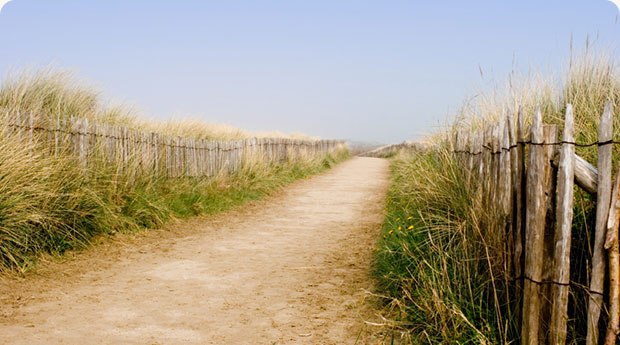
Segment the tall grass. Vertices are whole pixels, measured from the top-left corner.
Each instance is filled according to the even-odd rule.
[[[457,128],[478,129],[485,123],[521,111],[530,123],[534,106],[541,105],[545,122],[562,125],[566,103],[574,106],[576,140],[580,143],[595,143],[598,138],[598,124],[606,101],[613,101],[616,110],[620,107],[620,71],[613,55],[587,47],[583,52],[571,58],[561,78],[531,74],[522,77],[513,72],[505,87],[479,94],[466,103],[457,115],[455,123],[437,138],[435,148],[430,152],[411,154],[401,153],[392,159],[393,185],[389,195],[386,220],[377,251],[374,270],[380,294],[385,296],[385,311],[407,343],[509,343],[518,341],[520,325],[516,322],[520,309],[512,290],[514,285],[507,268],[505,237],[500,217],[492,202],[483,202],[477,182],[468,183],[450,151],[450,139]],[[589,280],[588,263],[591,257],[594,199],[576,187],[571,258],[571,293],[569,299],[569,343],[582,344],[585,335],[585,313]],[[597,147],[576,147],[577,153],[596,166]],[[614,140],[620,139],[620,118],[615,116]],[[615,150],[613,159],[616,163],[620,157]]]
[[[236,140],[254,137],[270,137],[315,140],[319,139],[300,133],[287,134],[276,131],[261,133],[254,133],[228,125],[211,123],[193,119],[174,119],[163,121],[142,118],[130,108],[121,106],[110,106],[102,103],[99,93],[82,81],[77,80],[72,72],[68,70],[59,70],[49,67],[41,70],[22,70],[11,73],[0,83],[0,110],[13,113],[17,111],[28,112],[36,114],[51,114],[62,117],[74,116],[113,125],[123,126],[147,132],[153,132],[171,136],[178,136],[194,139],[223,140]]]
[[[488,289],[489,285],[502,285],[503,265],[500,257],[489,255],[490,250],[495,252],[504,248],[502,236],[485,233],[482,227],[487,220],[481,198],[465,180],[446,146],[430,152],[413,154],[399,153],[392,160],[393,183],[389,193],[386,220],[383,227],[382,237],[377,249],[374,272],[378,280],[378,290],[388,298],[388,315],[396,319],[396,327],[410,343],[472,343],[479,344],[500,342],[506,333],[498,303],[503,296],[497,296],[494,289]]]
[[[349,152],[344,149],[325,155],[295,157],[279,164],[271,163],[256,159],[244,162],[242,169],[231,175],[223,174],[210,178],[166,178],[141,172],[139,159],[129,159],[129,163],[122,167],[104,160],[92,160],[86,169],[70,155],[49,155],[34,144],[29,144],[17,135],[0,135],[0,270],[25,270],[34,264],[41,253],[62,253],[70,249],[85,248],[97,236],[159,227],[169,219],[219,212],[249,200],[257,199],[295,180],[328,168],[347,157]],[[26,74],[3,82],[0,91],[0,108],[64,116],[78,116],[115,124],[149,126],[164,133],[187,134],[191,130],[195,137],[228,139],[245,135],[243,131],[224,126],[217,128],[192,122],[179,127],[145,123],[123,109],[107,109],[99,103],[97,95],[85,88],[73,85],[69,74],[45,71],[41,74]]]

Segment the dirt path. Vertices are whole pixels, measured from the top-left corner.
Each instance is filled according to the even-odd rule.
[[[23,278],[5,278],[0,281],[0,344],[353,344],[363,325],[360,308],[364,290],[371,287],[367,274],[373,249],[383,217],[384,198],[388,185],[388,163],[384,160],[369,158],[355,158],[311,179],[297,182],[276,195],[237,210],[212,217],[200,217],[159,230],[146,232],[132,236],[119,236],[92,249],[64,260],[51,260]]]

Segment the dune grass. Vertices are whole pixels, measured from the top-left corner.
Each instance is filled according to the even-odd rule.
[[[598,139],[598,123],[606,101],[612,101],[617,112],[620,106],[620,71],[612,55],[588,47],[584,52],[571,58],[562,78],[512,75],[506,87],[479,94],[463,106],[454,124],[435,137],[435,149],[419,153],[399,153],[392,160],[393,184],[389,194],[386,219],[375,260],[374,273],[378,283],[378,293],[383,296],[383,311],[397,334],[401,335],[406,343],[486,344],[513,343],[519,338],[520,325],[515,322],[520,309],[512,294],[512,283],[506,269],[505,233],[497,228],[499,211],[491,204],[482,202],[477,182],[469,183],[455,163],[449,142],[457,128],[478,129],[485,123],[521,110],[530,124],[534,106],[541,105],[545,123],[562,125],[566,103],[574,106],[576,140],[580,143],[592,143]],[[571,290],[569,301],[569,344],[581,344],[585,337],[585,311],[587,307],[588,266],[593,238],[594,199],[576,187],[571,258]],[[577,147],[577,153],[596,166],[597,147]],[[614,139],[620,139],[620,117],[614,116]],[[614,167],[620,156],[614,149]]]
[[[17,111],[28,112],[35,114],[54,114],[54,116],[67,117],[74,116],[112,125],[122,126],[147,132],[152,132],[170,136],[177,136],[194,139],[221,140],[236,140],[255,137],[284,138],[310,140],[318,140],[318,138],[299,133],[284,134],[278,131],[255,133],[226,124],[217,124],[189,118],[175,118],[164,121],[144,118],[131,108],[124,106],[112,106],[102,103],[100,95],[93,87],[75,77],[74,73],[69,70],[60,70],[50,67],[36,70],[20,70],[10,74],[0,83],[0,111],[8,111],[12,113]]]
[[[33,266],[42,253],[61,254],[66,251],[88,247],[97,236],[160,227],[171,218],[183,218],[195,215],[216,213],[241,204],[246,201],[260,198],[293,181],[324,170],[348,157],[348,150],[343,148],[329,154],[296,156],[277,164],[257,159],[247,159],[240,170],[231,175],[223,174],[209,178],[169,178],[141,172],[139,159],[129,159],[129,163],[122,167],[107,161],[89,161],[88,167],[81,166],[72,155],[49,155],[34,144],[30,144],[17,134],[0,136],[0,271],[16,270],[23,271]],[[228,126],[215,126],[192,122],[149,123],[120,108],[107,108],[101,105],[97,94],[81,86],[74,86],[70,74],[47,71],[39,74],[25,74],[3,82],[0,91],[0,109],[27,111],[38,113],[83,117],[111,124],[132,126],[144,130],[149,128],[160,133],[226,140],[244,137],[251,134]]]
[[[132,168],[120,170],[106,162],[92,165],[86,172],[70,157],[52,157],[32,153],[24,146],[2,143],[0,147],[0,167],[12,167],[0,170],[0,270],[13,269],[25,270],[35,262],[39,253],[62,253],[67,250],[87,247],[95,236],[120,232],[131,232],[149,228],[158,228],[171,218],[183,218],[200,214],[213,214],[250,200],[258,199],[295,180],[324,170],[347,157],[347,151],[304,159],[292,160],[280,165],[264,164],[247,164],[238,172],[232,175],[220,175],[213,178],[180,178],[170,179],[133,173]]]
[[[392,158],[392,186],[388,195],[387,213],[375,259],[374,274],[378,281],[377,290],[386,297],[386,315],[392,318],[395,329],[409,343],[470,343],[479,344],[500,343],[505,333],[502,310],[495,310],[500,297],[495,295],[496,290],[489,288],[489,284],[500,284],[503,279],[503,269],[501,260],[488,254],[489,250],[502,250],[501,236],[495,238],[483,232],[481,218],[486,217],[481,202],[463,178],[448,149],[444,147],[430,152],[413,154],[401,153]]]

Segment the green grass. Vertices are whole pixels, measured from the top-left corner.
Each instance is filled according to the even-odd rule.
[[[185,218],[200,214],[213,214],[262,197],[295,180],[319,172],[348,157],[348,149],[342,148],[328,155],[300,155],[278,165],[250,157],[243,163],[242,169],[231,175],[224,174],[210,178],[166,178],[141,171],[139,159],[130,158],[128,163],[123,166],[94,158],[84,168],[69,154],[50,155],[37,145],[38,137],[30,144],[4,124],[0,126],[0,232],[0,271],[13,270],[28,270],[43,253],[61,254],[68,250],[87,248],[98,236],[160,227],[171,218]],[[14,75],[3,81],[0,90],[0,113],[30,112],[44,119],[51,115],[63,117],[72,116],[91,119],[104,123],[132,127],[147,131],[205,139],[231,140],[252,136],[247,132],[231,127],[184,121],[159,122],[142,120],[125,108],[103,106],[97,93],[75,81],[70,73],[45,70],[37,72],[25,72]]]
[[[71,157],[57,158],[34,155],[17,145],[10,145],[10,150],[0,150],[0,165],[12,169],[0,169],[0,270],[16,269],[23,271],[30,267],[41,253],[61,254],[67,250],[85,248],[99,235],[120,232],[131,232],[160,227],[171,218],[185,218],[201,214],[214,214],[239,205],[247,201],[261,198],[293,181],[322,171],[347,158],[349,153],[343,150],[310,159],[303,159],[286,162],[280,165],[264,164],[247,164],[238,172],[232,175],[221,175],[211,178],[187,178],[169,179],[131,173],[131,168],[121,171],[105,163],[90,167],[88,171],[82,170]]]
[[[498,261],[487,255],[486,251],[496,246],[501,246],[501,239],[482,232],[480,226],[482,214],[479,199],[472,197],[471,187],[465,182],[447,150],[440,150],[432,153],[400,154],[392,159],[392,186],[389,192],[386,218],[375,257],[374,272],[379,294],[385,297],[383,301],[386,313],[395,323],[395,332],[405,334],[408,343],[445,343],[464,344],[499,343],[507,331],[502,323],[505,311],[493,305],[502,298],[488,288],[490,280],[496,280],[496,284],[502,284],[502,271]]]
[[[384,296],[382,310],[394,326],[394,332],[405,334],[406,342],[413,344],[427,343],[466,344],[518,342],[520,326],[517,321],[520,308],[514,299],[514,286],[507,271],[506,237],[500,213],[491,202],[484,202],[477,182],[468,182],[463,171],[458,168],[449,148],[453,133],[459,128],[477,130],[485,123],[495,121],[501,115],[515,114],[520,108],[529,124],[535,105],[541,105],[545,123],[562,125],[567,102],[574,106],[576,140],[583,144],[597,141],[598,124],[606,101],[612,101],[616,114],[620,109],[620,71],[612,56],[588,47],[583,54],[572,58],[562,78],[512,75],[505,88],[479,94],[463,106],[454,124],[432,138],[435,148],[432,152],[400,153],[391,159],[393,183],[388,197],[387,216],[376,254],[374,268],[378,293]],[[587,308],[587,290],[593,239],[595,199],[576,187],[571,255],[571,292],[569,298],[568,344],[582,344],[585,336],[585,312]],[[575,152],[596,166],[597,147],[577,147]],[[620,140],[620,117],[615,116],[614,140]],[[614,165],[620,160],[620,155],[615,148],[613,157]]]

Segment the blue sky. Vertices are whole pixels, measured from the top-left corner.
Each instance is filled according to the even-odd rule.
[[[189,117],[230,124],[257,131],[280,130],[286,132],[301,132],[322,137],[387,142],[418,138],[433,129],[477,91],[506,79],[516,60],[522,72],[529,68],[558,70],[568,57],[571,37],[577,46],[583,45],[587,36],[598,39],[598,45],[617,50],[620,37],[619,10],[608,0],[404,1],[293,0],[215,1],[142,1],[12,0],[0,13],[0,76],[19,68],[52,65],[77,71],[77,75],[96,86],[108,101],[129,103],[146,116],[160,119]],[[479,66],[484,72],[484,79],[480,77]]]

